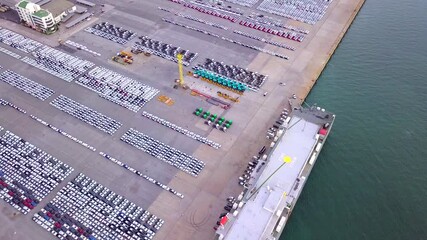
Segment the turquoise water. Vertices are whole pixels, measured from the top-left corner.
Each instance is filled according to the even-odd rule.
[[[422,240],[427,239],[427,46],[427,1],[418,0],[408,1],[367,0],[364,6],[306,101],[311,104],[316,103],[337,114],[333,131],[319,158],[299,201],[281,238],[294,240],[315,239],[387,239]]]

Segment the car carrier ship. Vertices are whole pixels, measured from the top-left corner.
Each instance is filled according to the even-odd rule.
[[[265,155],[261,156],[255,168],[256,169],[244,191],[240,194],[231,211],[221,218],[216,233],[216,239],[223,240],[278,240],[300,195],[310,173],[328,137],[335,119],[335,115],[316,106],[308,108],[296,108],[286,120],[283,127],[277,133],[275,139],[270,146]]]

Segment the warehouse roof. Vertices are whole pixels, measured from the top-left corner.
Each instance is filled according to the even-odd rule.
[[[54,18],[55,17],[61,14],[74,6],[75,5],[71,2],[66,0],[52,0],[43,6],[44,9],[46,9],[53,14]]]

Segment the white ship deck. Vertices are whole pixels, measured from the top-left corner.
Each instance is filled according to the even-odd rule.
[[[260,188],[258,192],[248,200],[244,199],[247,203],[239,210],[240,212],[235,219],[232,215],[224,229],[217,230],[217,233],[222,234],[226,240],[243,240],[274,239],[271,234],[276,227],[276,223],[281,216],[281,211],[297,197],[301,187],[303,179],[299,179],[301,172],[308,161],[317,143],[316,136],[321,126],[315,123],[309,122],[302,118],[294,115],[289,124],[289,128],[279,140],[271,153],[263,171],[255,186],[249,189],[250,193],[246,194],[245,198],[249,198],[256,189]],[[297,180],[300,181],[296,193],[294,193]]]

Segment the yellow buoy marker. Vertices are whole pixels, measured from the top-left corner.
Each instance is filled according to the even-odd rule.
[[[293,161],[292,160],[291,157],[287,156],[285,156],[284,155],[283,160],[285,163],[289,163]]]

